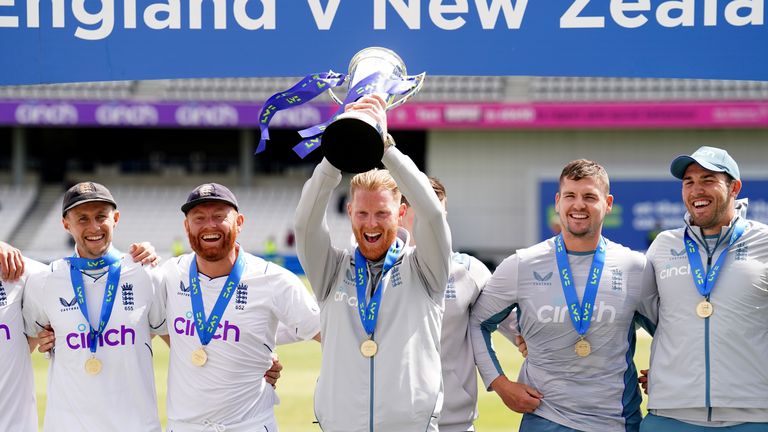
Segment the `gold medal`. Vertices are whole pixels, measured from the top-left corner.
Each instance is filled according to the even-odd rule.
[[[371,339],[367,339],[361,344],[360,349],[361,352],[364,357],[369,358],[373,357],[378,351],[378,346],[376,342]]]
[[[584,357],[588,356],[591,352],[591,345],[586,339],[582,338],[574,345],[575,353],[580,357]]]
[[[93,356],[85,362],[85,370],[87,374],[92,375],[98,375],[102,368],[102,362]]]
[[[208,359],[207,354],[203,347],[200,347],[192,352],[191,357],[191,361],[193,365],[200,367],[204,366],[207,362]]]
[[[696,312],[699,318],[705,318],[709,317],[713,314],[714,310],[713,305],[709,301],[705,299],[698,303],[696,307]]]

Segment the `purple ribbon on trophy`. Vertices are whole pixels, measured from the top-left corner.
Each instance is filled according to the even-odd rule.
[[[266,148],[266,141],[269,140],[269,134],[268,125],[276,113],[285,109],[300,105],[311,100],[331,87],[336,87],[346,82],[347,76],[330,71],[328,72],[308,75],[288,90],[274,94],[263,105],[259,115],[259,122],[261,134],[261,139],[255,153],[257,154],[263,152]]]
[[[344,112],[346,105],[366,95],[373,94],[380,94],[388,102],[387,111],[403,103],[420,89],[425,75],[407,76],[403,62],[394,52],[383,48],[374,47],[364,49],[355,55],[350,63],[350,73],[345,75],[331,72],[309,75],[289,89],[278,93],[269,98],[262,108],[260,116],[261,139],[255,154],[261,153],[266,147],[266,142],[269,138],[268,126],[274,115],[281,110],[301,105],[312,100],[328,89],[332,99],[341,106],[332,117],[326,121],[299,132],[303,140],[292,149],[302,159],[320,146],[322,136],[331,125],[339,129],[341,133],[334,133],[333,143],[327,142],[324,148],[325,157],[337,168],[351,172],[363,172],[380,161],[380,151],[376,151],[383,141],[381,136],[382,128],[377,125],[359,125],[361,119],[353,119],[354,114]],[[342,102],[331,89],[337,87],[349,83],[349,91]],[[347,139],[356,141],[353,152]],[[334,146],[334,151],[325,148],[330,144]],[[372,150],[359,149],[370,145]],[[402,96],[399,100],[394,101],[395,96]]]

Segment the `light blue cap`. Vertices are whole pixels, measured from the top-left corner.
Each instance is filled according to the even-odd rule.
[[[735,179],[740,179],[740,175],[738,166],[734,159],[730,156],[726,150],[718,148],[706,146],[702,146],[691,155],[681,155],[675,158],[671,163],[670,170],[673,176],[679,179],[683,179],[686,170],[690,164],[696,163],[708,170],[716,172],[723,172],[729,175]]]

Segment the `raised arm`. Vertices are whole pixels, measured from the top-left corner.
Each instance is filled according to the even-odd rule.
[[[328,203],[332,192],[341,180],[341,172],[324,159],[316,167],[312,176],[304,186],[295,216],[295,233],[297,256],[307,276],[318,301],[322,302],[330,291],[332,282],[335,278],[343,252],[333,248],[325,215]]]
[[[417,244],[416,255],[417,264],[434,298],[442,298],[448,279],[450,267],[451,245],[451,235],[442,206],[432,188],[427,176],[418,169],[413,161],[391,145],[386,148],[383,158],[384,165],[390,172],[402,193],[408,198],[410,204],[414,210],[416,216],[412,233]]]

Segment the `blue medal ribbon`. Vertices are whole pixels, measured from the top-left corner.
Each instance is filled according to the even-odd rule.
[[[555,239],[555,246],[556,259],[563,291],[567,304],[570,318],[574,328],[580,336],[584,336],[590,326],[595,301],[605,260],[606,246],[605,239],[601,236],[593,258],[582,302],[580,304],[574,285],[574,281],[568,260],[567,253],[561,233]]]
[[[194,322],[197,333],[202,345],[205,346],[211,341],[218,327],[220,321],[240,281],[245,265],[243,257],[243,251],[240,250],[231,272],[228,276],[208,319],[206,320],[202,295],[199,282],[199,275],[196,262],[196,256],[192,256],[192,261],[190,265],[189,276],[190,295]]]
[[[747,225],[745,221],[739,218],[735,223],[728,245],[724,251],[718,257],[714,265],[705,272],[699,251],[699,245],[690,237],[687,227],[684,234],[685,249],[691,269],[691,273],[695,285],[699,293],[704,297],[708,299],[718,277],[729,250],[743,234]]]
[[[366,304],[366,290],[368,283],[367,259],[363,256],[358,247],[355,252],[355,264],[356,284],[358,304],[358,310],[361,322],[368,336],[371,336],[375,330],[381,303],[383,289],[382,284],[387,272],[393,267],[403,247],[403,243],[400,239],[396,239],[389,249],[385,258],[381,277],[378,285],[376,289],[372,294],[370,299]]]
[[[115,301],[117,287],[119,283],[121,268],[121,254],[112,248],[107,254],[97,259],[91,259],[75,257],[64,258],[70,263],[70,278],[79,308],[89,326],[88,342],[91,353],[95,354],[98,347],[98,339],[104,332],[111,316]],[[109,266],[107,280],[100,315],[99,323],[96,329],[91,324],[88,311],[84,286],[82,271],[102,269]]]

